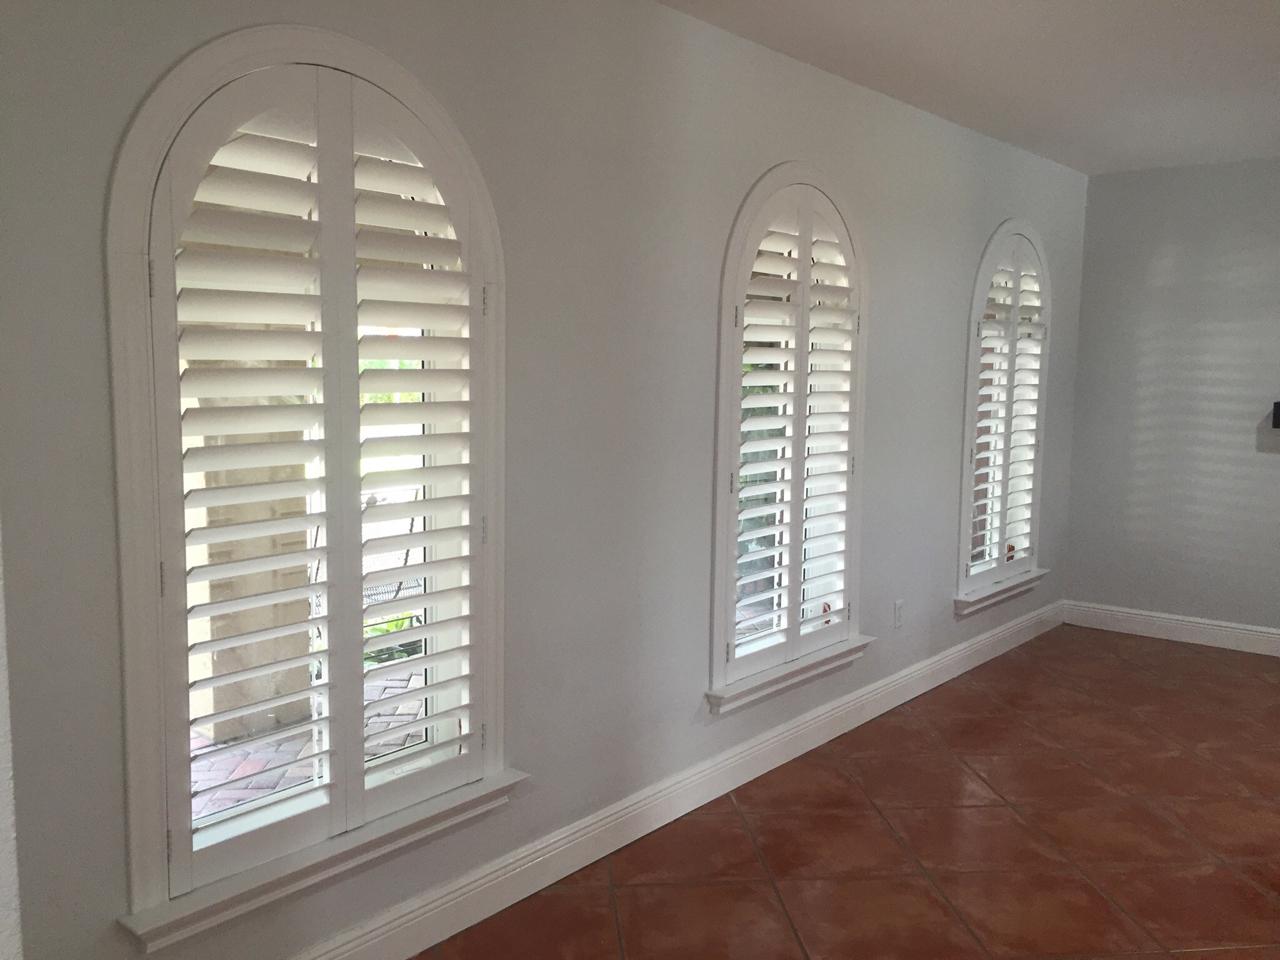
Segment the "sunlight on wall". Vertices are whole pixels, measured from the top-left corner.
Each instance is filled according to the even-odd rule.
[[[1280,563],[1280,432],[1270,428],[1270,405],[1280,394],[1280,233],[1273,220],[1280,163],[1270,162],[1096,178],[1090,184],[1089,215],[1073,489],[1078,599],[1268,626],[1280,625],[1280,609],[1274,599],[1274,571]]]

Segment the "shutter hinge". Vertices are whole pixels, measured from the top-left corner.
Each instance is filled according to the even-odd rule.
[[[728,476],[728,492],[732,495],[735,491],[735,476],[733,472],[730,472]]]
[[[850,455],[849,464],[849,469],[851,474],[855,472],[856,457]]]
[[[165,566],[163,560],[159,564],[159,591],[161,596],[163,596],[165,591]]]
[[[482,544],[487,544],[488,540],[487,525],[487,516],[482,516],[480,523],[480,538]]]
[[[734,313],[734,324],[735,328],[740,327],[741,315],[741,305],[735,306]]]
[[[487,723],[481,723],[480,728],[480,745],[482,750],[486,747],[487,741]]]
[[[481,289],[482,297],[482,316],[488,318],[488,284],[483,284]]]

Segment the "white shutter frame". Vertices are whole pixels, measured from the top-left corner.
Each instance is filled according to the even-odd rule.
[[[839,666],[834,655],[848,645],[850,658],[870,640],[861,636],[859,626],[860,549],[863,428],[868,287],[863,249],[841,212],[845,208],[829,185],[830,181],[808,163],[790,161],[771,168],[751,187],[739,208],[730,232],[722,270],[718,332],[718,371],[716,393],[716,439],[713,485],[713,558],[709,700],[717,713],[747,688],[774,683],[779,677],[800,675],[811,660]],[[751,655],[747,662],[734,657],[738,473],[740,464],[741,370],[743,329],[751,321],[743,315],[742,300],[759,248],[769,232],[768,211],[778,194],[792,187],[806,187],[821,195],[831,225],[848,245],[850,280],[857,287],[855,327],[851,332],[853,361],[848,442],[854,469],[848,480],[845,541],[845,596],[849,609],[846,622],[799,637],[800,643],[783,643]],[[804,409],[796,407],[795,454],[802,465],[804,457]],[[810,349],[807,340],[796,348],[802,357]],[[788,610],[798,626],[801,609]]]
[[[162,568],[161,509],[156,500],[159,477],[150,287],[165,284],[163,260],[172,257],[172,247],[152,250],[152,211],[166,157],[187,120],[224,86],[258,71],[293,64],[329,67],[364,79],[395,97],[441,145],[472,203],[475,238],[469,261],[485,292],[487,348],[484,366],[488,430],[484,437],[493,473],[486,491],[488,503],[475,509],[487,520],[488,548],[484,563],[492,585],[502,568],[501,504],[503,263],[496,218],[477,165],[443,108],[424,90],[414,76],[373,49],[341,35],[307,27],[267,26],[236,32],[213,41],[181,61],[153,90],[134,118],[116,160],[110,189],[106,244],[121,583],[120,592],[124,663],[126,766],[131,911],[152,921],[129,921],[141,937],[148,923],[163,924],[165,943],[176,938],[171,925],[176,911],[208,910],[210,904],[234,891],[251,891],[276,876],[310,870],[316,853],[287,857],[183,898],[182,909],[170,905],[168,753],[187,749],[156,732],[174,729],[167,717],[176,711],[175,699],[185,700],[185,679],[177,698],[168,684],[162,615],[164,603],[182,592],[182,569]],[[486,773],[502,771],[501,704],[501,607],[492,612],[492,630],[483,656],[487,707]],[[520,774],[495,779],[495,788],[510,789]],[[259,903],[297,886],[276,886]],[[500,583],[488,595],[501,597]]]
[[[1052,289],[1043,239],[1031,223],[1013,217],[1001,223],[985,244],[975,278],[966,341],[966,368],[960,481],[956,608],[962,614],[986,605],[983,600],[998,600],[1030,588],[1045,573],[1039,562],[1039,528],[1043,507],[1046,412],[1048,376],[1047,358],[1051,355],[1052,323]],[[1000,558],[993,568],[973,574],[969,572],[972,544],[974,457],[978,451],[977,435],[981,356],[979,332],[991,284],[1002,257],[1008,256],[1021,243],[1025,243],[1034,255],[1042,304],[1038,317],[1043,326],[1036,418],[1034,469],[1035,482],[1030,520],[1030,555],[1006,563]],[[1015,315],[1009,358],[1009,419],[1012,423],[1012,390],[1017,340]],[[1006,473],[1000,513],[1001,529],[1007,522],[1008,478]],[[1018,286],[1015,278],[1015,307]]]

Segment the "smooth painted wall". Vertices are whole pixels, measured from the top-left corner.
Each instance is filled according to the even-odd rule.
[[[1094,177],[1089,183],[1073,464],[1070,599],[1261,626],[1280,627],[1280,430],[1270,428],[1272,403],[1280,398],[1280,163],[1280,159]]]
[[[173,63],[217,34],[263,22],[302,22],[350,34],[406,65],[445,106],[470,144],[494,199],[506,257],[508,311],[506,704],[508,761],[533,777],[509,806],[469,827],[165,951],[161,958],[275,960],[824,703],[1061,597],[1086,177],[761,48],[647,0],[228,0],[218,3],[19,1],[9,7],[0,60],[5,162],[0,164],[0,223],[5,224],[0,419],[18,834],[28,960],[123,960],[136,949],[114,920],[127,906],[113,460],[102,247],[111,162],[133,111]],[[829,172],[869,270],[862,629],[880,638],[856,665],[717,720],[707,713],[714,384],[720,269],[733,217],[749,186],[774,163],[802,158]],[[1048,389],[1042,561],[1053,573],[1033,592],[962,621],[954,619],[966,342],[975,272],[988,235],[1009,216],[1025,217],[1043,233],[1056,297]],[[905,599],[905,626],[891,629],[892,601]]]

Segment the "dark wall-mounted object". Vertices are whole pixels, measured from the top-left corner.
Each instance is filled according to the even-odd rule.
[[[1272,427],[1276,429],[1280,429],[1280,401],[1273,403]]]

